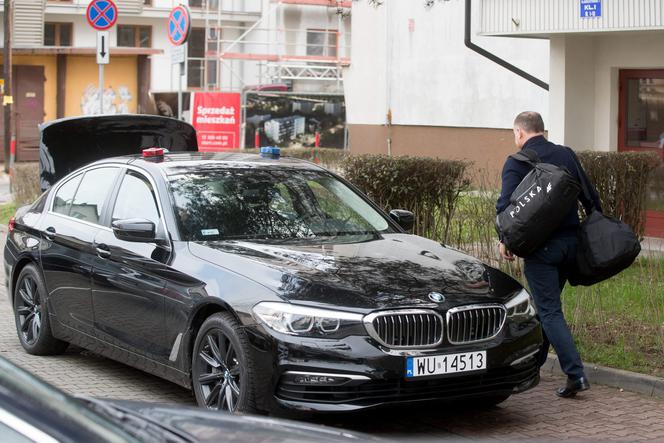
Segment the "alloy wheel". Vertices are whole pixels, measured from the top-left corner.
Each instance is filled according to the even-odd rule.
[[[33,345],[38,340],[41,329],[42,314],[41,303],[37,288],[37,282],[31,276],[26,275],[20,283],[18,291],[19,299],[17,305],[17,311],[19,322],[19,331],[24,342],[29,345]]]
[[[241,390],[241,366],[235,348],[229,338],[220,329],[212,329],[206,335],[202,343],[197,357],[199,370],[196,376],[207,408],[217,410],[226,410],[232,412],[236,411],[239,402]]]

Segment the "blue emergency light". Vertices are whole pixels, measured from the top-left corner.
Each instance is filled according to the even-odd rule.
[[[278,159],[280,158],[280,148],[271,146],[269,147],[261,147],[260,150],[260,155],[265,158]]]

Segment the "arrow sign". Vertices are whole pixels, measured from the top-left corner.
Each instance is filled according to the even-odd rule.
[[[109,31],[97,31],[97,50],[96,52],[97,64],[108,64],[110,59],[109,46]]]

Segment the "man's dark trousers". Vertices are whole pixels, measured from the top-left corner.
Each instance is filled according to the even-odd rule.
[[[574,235],[554,236],[532,255],[524,259],[524,272],[529,284],[538,312],[544,333],[544,344],[539,355],[540,363],[544,363],[549,347],[549,343],[553,346],[556,352],[562,369],[569,378],[574,379],[585,377],[583,365],[562,311],[561,300],[561,293],[567,279],[566,270],[575,265],[575,259],[578,240]]]

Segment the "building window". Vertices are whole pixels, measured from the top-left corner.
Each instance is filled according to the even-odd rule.
[[[206,8],[211,11],[216,11],[219,7],[219,0],[207,0],[189,0],[189,6],[193,8]],[[207,7],[206,5],[207,2]]]
[[[202,88],[204,81],[205,46],[205,28],[192,28],[187,44],[188,56],[187,87]]]
[[[151,38],[152,30],[151,26],[123,25],[118,25],[117,30],[117,47],[132,47],[151,48]]]
[[[60,23],[46,22],[44,25],[44,46],[72,46],[72,30],[73,26],[72,23]]]
[[[307,56],[316,56],[337,57],[337,31],[333,30],[327,30],[307,29]]]

